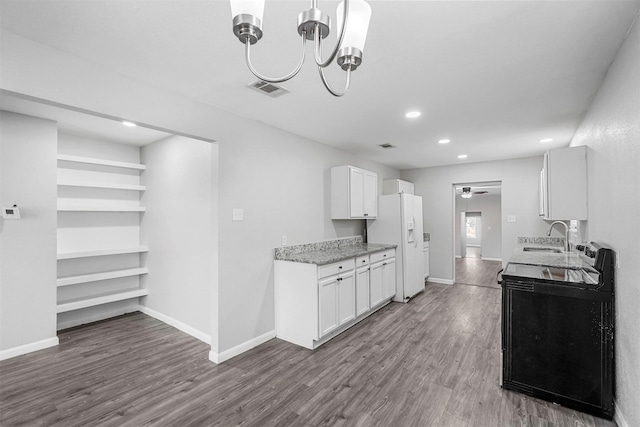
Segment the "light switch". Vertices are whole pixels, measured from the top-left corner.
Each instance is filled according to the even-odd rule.
[[[14,204],[12,207],[3,207],[2,210],[2,218],[5,219],[20,219],[20,211],[17,205]]]
[[[507,222],[510,223],[515,223],[516,221],[516,216],[514,215],[508,215],[507,218]]]
[[[233,215],[232,220],[235,221],[243,221],[243,209],[241,208],[233,208]]]

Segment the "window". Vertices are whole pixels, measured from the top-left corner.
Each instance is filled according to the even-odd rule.
[[[476,238],[477,236],[476,230],[477,225],[476,221],[477,217],[473,216],[469,216],[467,217],[466,218],[466,234],[467,238]]]

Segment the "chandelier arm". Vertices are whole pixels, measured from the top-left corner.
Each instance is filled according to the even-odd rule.
[[[328,66],[335,58],[338,52],[344,38],[346,25],[347,26],[349,6],[349,0],[344,0],[344,6],[342,26],[340,32],[337,42],[330,56],[323,63],[321,55],[320,31],[317,30],[317,25],[314,32],[315,38],[315,60],[318,66],[324,68]]]
[[[250,45],[249,38],[245,39],[245,57],[247,65],[249,69],[257,78],[269,83],[280,83],[288,80],[294,77],[301,69],[305,59],[305,54],[306,34],[304,30],[301,36],[302,42],[302,52],[299,63],[294,70],[285,76],[273,78],[264,76],[259,73],[253,66],[251,62],[250,55]]]
[[[345,88],[343,92],[337,92],[331,88],[324,74],[324,67],[318,66],[319,73],[322,81],[326,89],[333,95],[337,97],[344,96],[348,91],[350,87],[351,75],[351,68],[346,70],[346,81]]]

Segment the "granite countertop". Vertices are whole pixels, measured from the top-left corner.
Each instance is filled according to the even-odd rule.
[[[320,265],[324,265],[381,251],[396,248],[396,244],[369,244],[363,243],[361,235],[353,237],[306,244],[280,247],[275,249],[274,254],[274,259],[279,260]]]
[[[523,238],[519,237],[518,242],[510,259],[509,262],[514,263],[530,265],[536,265],[574,269],[578,269],[582,267],[582,262],[577,252],[571,252],[564,251],[564,238]],[[542,249],[551,248],[562,251],[559,253],[549,252],[525,251],[524,247]]]
[[[286,255],[274,258],[278,260],[324,265],[340,261],[347,259],[370,254],[388,249],[396,248],[396,245],[388,244],[359,244],[356,245],[330,249],[322,249],[313,251]]]

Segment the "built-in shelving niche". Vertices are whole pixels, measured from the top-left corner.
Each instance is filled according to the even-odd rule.
[[[58,173],[58,257],[57,298],[58,330],[122,314],[137,309],[139,298],[148,294],[142,279],[149,271],[144,265],[149,248],[140,244],[140,221],[146,209],[140,205],[140,196],[147,188],[141,184],[141,175],[147,167],[137,162],[140,154],[139,148],[100,141],[91,141],[89,147],[96,157],[77,156],[73,151],[86,151],[88,147],[79,145],[78,138],[59,134]]]

